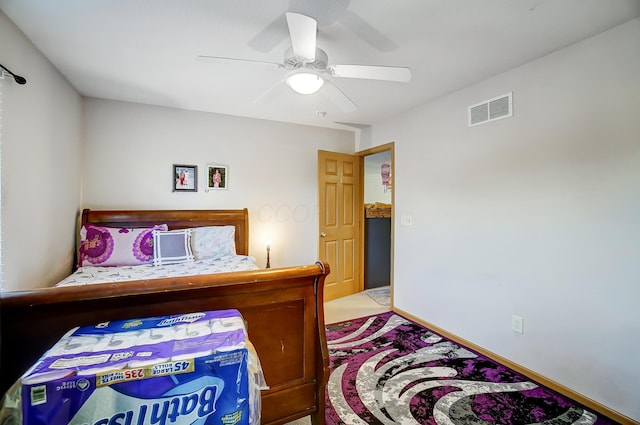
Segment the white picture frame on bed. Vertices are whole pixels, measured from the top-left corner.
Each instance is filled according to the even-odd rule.
[[[226,165],[210,164],[207,167],[207,190],[224,190],[228,189],[228,168]]]

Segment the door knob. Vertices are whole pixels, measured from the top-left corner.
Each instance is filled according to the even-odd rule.
[[[325,237],[327,236],[326,232],[321,232],[320,235],[320,237]]]

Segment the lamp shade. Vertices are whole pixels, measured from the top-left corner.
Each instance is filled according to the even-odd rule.
[[[290,75],[286,80],[286,83],[296,92],[302,94],[312,94],[316,92],[323,86],[324,82],[323,78],[315,74],[306,72],[301,72]]]

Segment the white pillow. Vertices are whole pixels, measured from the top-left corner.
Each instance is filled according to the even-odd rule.
[[[196,227],[191,229],[191,244],[193,253],[196,260],[209,259],[213,259],[229,255],[236,255],[235,238],[235,226],[208,226],[204,227]]]
[[[182,229],[180,230],[167,231],[153,230],[154,253],[153,264],[156,266],[189,262],[193,262],[194,258],[191,247],[191,229]]]

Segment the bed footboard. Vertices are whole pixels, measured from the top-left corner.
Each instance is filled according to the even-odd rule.
[[[324,322],[323,299],[324,280],[329,271],[328,264],[318,263],[314,265],[265,270],[105,284],[2,293],[0,300],[0,367],[1,371],[0,390],[2,394],[49,348],[67,331],[76,326],[89,325],[105,321],[233,308],[239,309],[247,323],[249,337],[257,350],[269,389],[262,392],[262,424],[282,424],[310,414],[315,424],[324,424],[325,391],[329,368]]]

